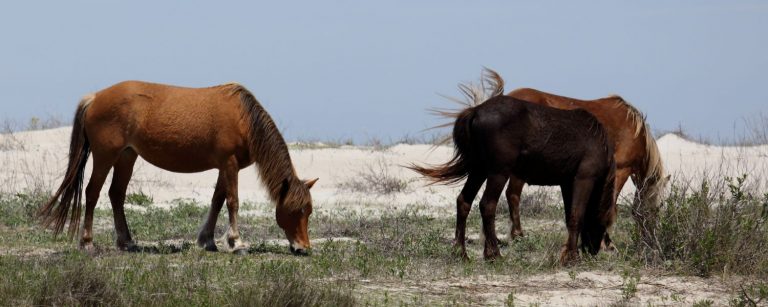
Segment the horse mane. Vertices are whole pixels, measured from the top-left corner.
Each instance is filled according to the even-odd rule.
[[[463,99],[444,95],[441,96],[463,107],[458,109],[431,108],[427,110],[432,114],[443,118],[450,119],[450,121],[427,129],[437,129],[452,126],[461,113],[467,109],[475,107],[492,98],[503,94],[505,82],[498,73],[490,68],[484,67],[479,83],[467,82],[461,83],[456,86],[463,95]],[[437,142],[435,146],[443,145],[450,141],[452,137],[449,135]]]
[[[646,146],[645,147],[646,155],[645,153],[646,172],[644,175],[645,178],[661,178],[664,174],[664,170],[663,166],[657,145],[650,128],[646,122],[646,116],[634,106],[620,96],[615,94],[608,97],[606,97],[614,100],[616,104],[616,107],[625,107],[627,111],[626,117],[634,123],[635,127],[634,137],[644,137]]]
[[[301,209],[310,202],[310,195],[308,189],[304,188],[304,184],[296,175],[286,143],[271,117],[250,91],[238,83],[228,83],[220,86],[228,89],[231,95],[238,95],[243,108],[242,116],[248,123],[248,139],[251,155],[257,165],[262,182],[266,185],[270,197],[276,204],[292,211]]]

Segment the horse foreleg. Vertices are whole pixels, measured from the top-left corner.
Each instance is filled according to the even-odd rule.
[[[227,243],[230,248],[235,251],[240,251],[244,249],[244,245],[241,243],[238,226],[238,211],[239,207],[238,192],[238,175],[239,169],[237,159],[233,156],[228,159],[224,172],[226,191],[226,198],[229,220],[229,228],[227,232]]]
[[[615,179],[614,192],[613,197],[616,204],[618,204],[618,198],[622,189],[632,172],[632,170],[629,166],[624,168],[617,168],[615,175]],[[601,249],[608,251],[615,251],[615,247],[613,246],[612,241],[609,234],[609,229],[606,229],[605,235],[601,243]],[[618,205],[615,205],[612,213],[612,220],[616,219]],[[613,224],[613,220],[611,223],[611,226]]]
[[[220,171],[212,198],[210,210],[206,220],[199,233],[197,241],[198,245],[202,247],[207,251],[218,251],[214,238],[215,226],[220,212],[224,203],[226,195],[225,177],[223,171]]]
[[[589,201],[591,196],[594,185],[594,180],[590,179],[576,179],[571,188],[563,187],[563,194],[570,192],[572,196],[569,200],[564,197],[565,201],[570,201],[570,206],[566,205],[566,223],[568,234],[568,239],[561,253],[560,259],[561,265],[567,265],[571,264],[578,259],[578,240],[583,226],[584,216]]]
[[[521,193],[525,182],[513,176],[510,176],[509,181],[506,192],[506,195],[509,209],[511,225],[510,240],[518,237],[522,237],[523,233],[520,221],[520,213],[519,209],[520,199]]]
[[[470,173],[466,182],[462,190],[457,199],[457,218],[454,245],[460,249],[461,256],[465,259],[468,259],[465,246],[466,234],[466,221],[471,209],[471,205],[479,190],[485,180],[485,178],[475,173]]]
[[[501,255],[500,254],[498,244],[498,240],[495,229],[495,219],[497,203],[508,177],[499,174],[495,174],[488,177],[486,188],[480,201],[479,207],[481,212],[483,228],[483,232],[485,236],[484,251],[484,258],[487,260],[492,260]]]
[[[133,172],[133,168],[137,157],[137,153],[131,149],[126,149],[121,155],[114,167],[112,182],[108,193],[110,200],[113,212],[114,225],[116,233],[116,244],[119,250],[135,250],[136,246],[131,237],[130,231],[128,227],[124,211],[124,206],[126,195],[126,191]]]

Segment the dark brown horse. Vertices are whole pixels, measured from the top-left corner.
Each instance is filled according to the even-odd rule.
[[[80,242],[81,249],[93,249],[93,213],[103,184],[109,172],[113,169],[112,182],[108,194],[112,205],[118,248],[125,250],[135,249],[124,213],[126,190],[132,174],[135,161],[140,156],[155,166],[174,172],[189,173],[218,168],[219,173],[208,217],[198,236],[198,243],[207,250],[216,250],[214,231],[218,215],[226,199],[229,217],[227,241],[230,248],[241,249],[237,220],[238,202],[238,170],[255,163],[272,200],[276,203],[276,219],[290,243],[291,252],[304,255],[310,246],[307,228],[312,205],[309,189],[318,180],[302,181],[296,175],[286,145],[270,116],[249,91],[238,84],[228,84],[206,88],[186,88],[128,80],[83,98],[75,114],[69,153],[69,162],[62,184],[50,200],[40,208],[39,213],[45,226],[53,229],[56,234],[61,232],[69,219],[69,236],[73,237],[77,231],[81,214],[81,200],[84,171],[89,154],[93,154],[93,168],[85,193],[85,215]]]
[[[602,126],[594,117],[584,110],[560,110],[531,103],[503,95],[503,81],[497,73],[488,69],[484,84],[490,84],[492,97],[486,100],[466,86],[462,88],[476,103],[457,113],[442,113],[455,118],[452,137],[456,151],[452,159],[445,164],[434,167],[411,166],[411,168],[436,183],[453,183],[468,178],[457,200],[456,244],[460,247],[462,255],[466,258],[465,239],[466,221],[472,203],[482,184],[486,181],[486,188],[479,203],[483,224],[485,259],[492,259],[500,255],[494,222],[498,200],[508,179],[520,180],[537,185],[557,185],[561,187],[564,203],[565,219],[568,231],[568,239],[561,253],[560,260],[564,265],[578,258],[577,244],[580,236],[582,248],[595,255],[598,251],[604,235],[613,222],[616,208],[613,196],[615,164],[613,158],[613,149]]]
[[[665,184],[664,171],[658,148],[649,127],[645,122],[643,114],[619,96],[613,96],[592,100],[580,100],[551,94],[528,88],[521,88],[508,93],[507,96],[537,104],[565,110],[583,109],[589,112],[600,121],[612,142],[616,164],[615,199],[630,176],[637,188],[634,199],[632,213],[641,237],[646,244],[653,246],[657,212],[660,204],[661,190]],[[512,179],[509,183],[506,194],[509,206],[512,225],[511,237],[521,236],[523,233],[519,218],[519,203],[524,181]],[[606,235],[606,245],[610,246],[610,238]]]

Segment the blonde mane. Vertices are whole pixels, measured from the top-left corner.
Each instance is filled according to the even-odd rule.
[[[645,149],[646,153],[645,156],[646,172],[643,177],[643,180],[660,180],[664,175],[664,170],[662,161],[659,152],[657,144],[649,127],[646,122],[646,116],[631,104],[618,95],[611,95],[606,98],[614,99],[617,107],[624,107],[627,109],[626,116],[627,119],[632,121],[635,126],[634,137],[645,137]],[[660,186],[658,185],[649,185],[652,186]],[[658,194],[657,190],[654,194]]]

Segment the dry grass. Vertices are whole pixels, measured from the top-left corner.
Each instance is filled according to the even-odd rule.
[[[383,195],[407,191],[409,182],[391,174],[386,161],[380,158],[376,163],[369,165],[362,170],[357,172],[356,176],[348,179],[348,181],[338,184],[337,187],[341,190],[370,193],[374,193]]]

